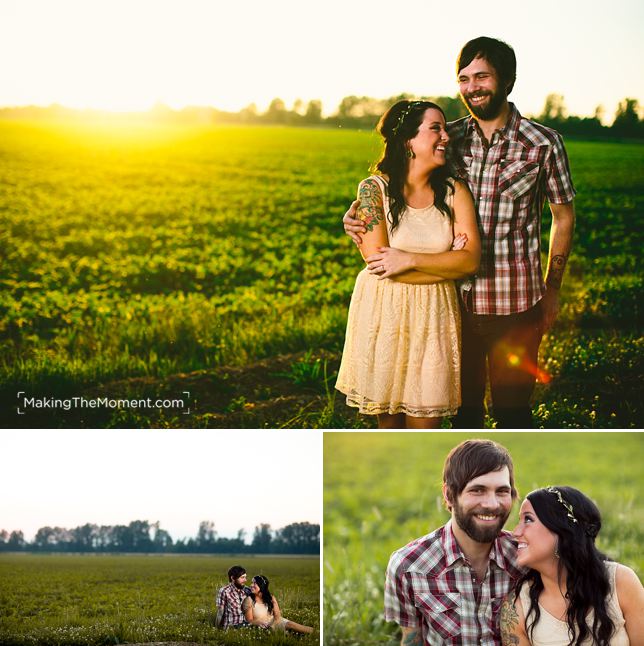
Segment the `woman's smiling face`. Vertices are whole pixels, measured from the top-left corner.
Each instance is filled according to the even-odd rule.
[[[517,562],[522,567],[528,567],[539,570],[541,566],[552,563],[556,559],[555,554],[558,540],[556,534],[548,529],[539,519],[530,501],[525,499],[520,508],[518,524],[512,533],[514,537],[518,542],[518,553]]]

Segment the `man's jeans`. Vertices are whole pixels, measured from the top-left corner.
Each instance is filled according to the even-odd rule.
[[[543,333],[541,304],[537,303],[534,307],[522,313],[509,315],[479,315],[471,313],[461,303],[462,327],[462,347],[461,370],[462,405],[453,421],[454,428],[482,428],[485,413],[486,359],[489,373],[494,415],[498,428],[533,428],[530,401],[535,385],[538,351]]]

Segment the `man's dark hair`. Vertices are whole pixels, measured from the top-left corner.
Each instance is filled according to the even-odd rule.
[[[457,59],[457,75],[476,58],[483,58],[494,68],[499,77],[499,81],[506,90],[506,95],[509,95],[513,88],[516,78],[516,58],[513,48],[505,42],[489,37],[482,36],[467,42],[462,49]]]
[[[246,569],[239,565],[233,565],[228,571],[228,575],[229,581],[233,581],[233,580],[238,578],[246,573]]]
[[[456,447],[452,449],[445,460],[443,472],[443,482],[447,487],[447,500],[452,504],[463,490],[469,481],[484,474],[500,470],[504,467],[508,467],[511,490],[513,500],[517,498],[518,494],[514,484],[513,463],[508,451],[501,445],[490,440],[477,439],[464,441]],[[451,510],[451,504],[447,507]]]

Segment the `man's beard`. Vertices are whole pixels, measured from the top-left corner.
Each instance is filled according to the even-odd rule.
[[[483,515],[492,515],[483,511],[473,512],[464,512],[462,508],[456,502],[453,506],[455,520],[459,527],[473,540],[479,543],[491,543],[497,538],[509,515],[509,511],[505,512],[501,510],[497,513],[498,519],[496,523],[484,526],[478,525],[475,517],[476,513]]]
[[[503,93],[497,90],[497,92],[493,93],[489,91],[472,93],[472,96],[480,96],[482,95],[490,97],[486,106],[472,104],[469,97],[462,97],[463,101],[470,112],[474,117],[485,121],[495,119],[500,113],[504,102],[506,98]]]

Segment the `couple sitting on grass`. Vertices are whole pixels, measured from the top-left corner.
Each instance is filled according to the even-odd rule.
[[[289,630],[300,633],[313,633],[313,628],[285,619],[282,615],[277,600],[269,590],[269,581],[264,575],[256,575],[252,580],[251,587],[245,586],[247,578],[246,571],[242,566],[234,565],[228,571],[229,584],[220,589],[217,596],[217,626],[223,628],[240,628],[250,626],[256,626],[263,629],[282,630]]]

